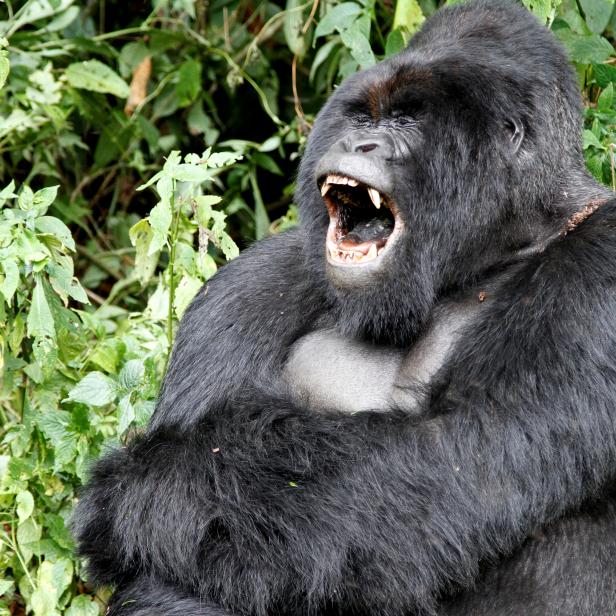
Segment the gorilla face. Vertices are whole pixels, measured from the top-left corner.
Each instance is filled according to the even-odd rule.
[[[580,102],[576,81],[561,48],[541,25],[523,8],[507,2],[487,2],[442,10],[417,34],[406,51],[346,80],[320,112],[300,169],[298,197],[309,239],[307,255],[325,274],[343,333],[379,341],[408,344],[421,327],[438,297],[469,286],[490,270],[555,232],[569,213],[568,205],[557,200],[577,173],[584,174],[578,119]]]

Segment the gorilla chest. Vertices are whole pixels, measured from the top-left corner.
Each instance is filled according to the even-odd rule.
[[[294,396],[301,404],[314,411],[335,410],[351,413],[365,411],[386,411],[397,407],[420,412],[422,403],[434,378],[447,363],[464,332],[480,311],[478,303],[469,301],[441,307],[416,343],[408,349],[375,345],[367,342],[348,338],[333,329],[321,329],[311,332],[294,343],[283,371],[284,380]]]

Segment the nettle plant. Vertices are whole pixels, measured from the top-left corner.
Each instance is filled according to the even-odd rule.
[[[134,224],[129,235],[136,249],[133,270],[124,284],[141,283],[149,299],[144,310],[132,313],[113,304],[109,297],[95,309],[86,292],[74,275],[75,242],[64,222],[46,213],[58,194],[55,185],[35,192],[25,185],[17,192],[13,181],[0,192],[0,343],[3,377],[0,386],[0,418],[3,428],[0,455],[0,614],[13,613],[16,595],[27,612],[39,616],[98,614],[103,601],[88,594],[80,579],[80,564],[74,560],[72,540],[66,526],[80,485],[86,479],[90,462],[106,445],[142,426],[151,414],[172,343],[174,327],[195,294],[223,260],[235,257],[239,250],[225,230],[225,214],[217,209],[221,197],[204,193],[204,186],[213,187],[220,172],[241,157],[235,153],[205,151],[203,155],[171,153],[161,171],[141,188],[155,187],[159,200],[147,217]]]

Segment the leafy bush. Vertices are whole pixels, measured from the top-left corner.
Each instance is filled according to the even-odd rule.
[[[201,286],[226,259],[233,258],[247,242],[295,225],[298,217],[292,198],[294,168],[318,107],[341,79],[401,50],[422,21],[437,8],[437,0],[285,0],[161,0],[132,2],[130,14],[118,0],[83,1],[75,0],[4,1],[0,3],[0,359],[2,370],[0,407],[0,614],[91,615],[102,613],[105,594],[95,596],[74,556],[67,521],[90,463],[105,448],[142,428],[152,412],[178,319]],[[615,68],[613,43],[616,18],[612,0],[524,0],[528,7],[551,27],[570,52],[586,102],[585,154],[592,174],[614,187]]]

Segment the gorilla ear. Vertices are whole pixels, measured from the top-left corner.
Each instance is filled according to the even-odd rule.
[[[509,144],[512,154],[517,153],[521,145],[524,138],[524,129],[522,123],[515,119],[511,118],[505,122],[506,132],[509,138]]]

